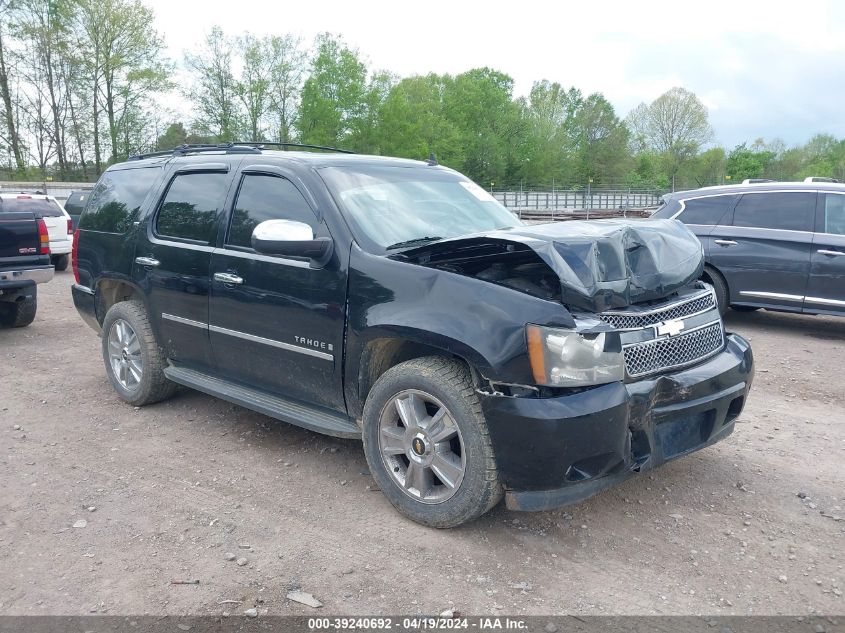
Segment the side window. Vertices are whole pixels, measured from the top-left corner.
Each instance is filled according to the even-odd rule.
[[[785,230],[808,231],[812,230],[816,196],[814,192],[773,192],[767,193],[744,194],[735,208],[733,225],[738,226]]]
[[[736,199],[735,195],[728,195],[724,196],[715,196],[691,199],[684,201],[684,210],[677,218],[686,224],[707,225],[717,225],[725,214],[728,209],[732,207]]]
[[[242,180],[233,212],[226,241],[228,245],[247,248],[251,248],[251,238],[254,228],[263,221],[273,219],[286,219],[307,223],[316,232],[317,218],[305,199],[296,187],[286,178],[268,175],[245,175]]]
[[[825,196],[823,233],[841,235],[845,235],[845,195],[827,194]]]
[[[207,243],[213,241],[216,233],[217,215],[225,200],[228,173],[192,173],[178,174],[171,183],[161,204],[156,221],[155,231],[159,236],[197,241]]]
[[[143,168],[109,171],[103,174],[92,192],[79,222],[79,229],[113,233],[125,233],[138,218],[143,203],[161,172],[157,167]]]

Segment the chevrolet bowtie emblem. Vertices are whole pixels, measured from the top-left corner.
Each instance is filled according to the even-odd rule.
[[[657,325],[657,334],[663,336],[675,336],[684,330],[685,325],[682,319],[673,320],[662,322]]]

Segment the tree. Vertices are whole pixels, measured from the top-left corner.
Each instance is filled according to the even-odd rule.
[[[684,162],[698,153],[702,145],[710,141],[713,135],[706,108],[694,93],[679,87],[674,87],[649,104],[642,103],[627,116],[627,123],[633,133],[635,144],[653,151],[663,157],[667,175],[673,179]]]
[[[577,151],[577,175],[581,182],[615,182],[624,174],[630,161],[628,150],[629,133],[626,127],[616,115],[612,106],[602,94],[594,93],[581,102],[573,118],[573,125]]]
[[[132,128],[139,126],[147,127],[150,122],[151,100],[156,94],[170,87],[168,66],[162,57],[163,42],[153,27],[154,17],[152,11],[138,0],[75,0],[78,4],[81,30],[84,34],[83,51],[88,60],[88,70],[93,86],[93,118],[95,151],[98,171],[101,163],[100,114],[105,113],[109,136],[111,160],[115,161],[124,158],[132,151],[141,148],[129,146],[145,136],[136,134]]]
[[[247,131],[250,140],[263,140],[262,122],[270,104],[270,87],[271,75],[270,62],[265,48],[266,42],[259,39],[248,33],[237,39],[238,50],[242,51],[242,58],[243,68],[240,80],[235,82],[235,91],[242,104],[245,115]]]
[[[302,85],[306,64],[306,55],[301,49],[301,39],[288,34],[280,36],[271,36],[267,43],[270,81],[269,86],[270,112],[275,130],[274,137],[280,142],[284,143],[292,140],[299,109],[299,95]]]
[[[772,152],[761,149],[762,144],[754,143],[758,149],[749,149],[745,142],[734,148],[727,157],[726,168],[727,174],[731,176],[731,180],[735,182],[740,182],[745,179],[764,177],[765,172],[775,156]]]
[[[465,154],[463,169],[469,177],[486,186],[493,186],[497,182],[501,183],[514,172],[518,163],[517,139],[521,136],[519,108],[512,98],[513,79],[506,74],[487,68],[478,68],[458,75],[445,83],[443,91],[444,115],[460,132]]]
[[[342,40],[325,33],[318,36],[315,43],[315,52],[310,76],[303,85],[300,110],[299,129],[302,142],[317,145],[342,146],[359,128],[364,110],[364,100],[367,84],[367,70],[357,52],[347,47]]]
[[[8,145],[14,158],[17,171],[22,172],[26,168],[19,131],[18,124],[14,110],[9,66],[4,49],[4,21],[0,21],[0,100],[2,100],[3,114],[6,136],[0,135],[0,139]],[[0,5],[0,15],[8,15],[10,10],[10,0],[1,0]]]
[[[182,122],[174,122],[169,124],[164,133],[157,138],[155,146],[156,151],[170,150],[188,142],[188,134]]]
[[[446,118],[442,96],[444,87],[452,77],[430,74],[425,76],[414,76],[403,79],[391,87],[390,91],[381,106],[378,124],[379,150],[386,155],[422,159],[434,153],[440,163],[458,169],[463,169],[464,151],[460,132],[455,124]]]
[[[195,75],[194,85],[188,96],[193,100],[196,109],[195,127],[204,133],[211,134],[218,140],[236,140],[240,126],[240,118],[237,85],[232,68],[232,44],[220,27],[214,26],[207,37],[203,48],[198,55],[186,55],[185,60],[186,65]]]
[[[559,84],[543,80],[534,84],[526,101],[521,102],[521,117],[525,122],[527,130],[524,152],[519,170],[520,177],[533,184],[545,184],[555,181],[560,182],[572,179],[576,150],[576,135],[575,116],[583,100],[580,91],[574,88],[567,90]]]

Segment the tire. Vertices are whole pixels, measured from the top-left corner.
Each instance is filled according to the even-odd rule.
[[[441,357],[425,357],[408,361],[391,368],[378,379],[367,397],[363,415],[363,437],[364,449],[371,473],[389,501],[403,515],[423,525],[439,528],[454,527],[479,517],[497,504],[502,496],[494,453],[479,399],[466,366],[460,362]]]
[[[729,290],[726,282],[720,273],[714,269],[707,267],[705,270],[705,280],[713,286],[719,308],[720,315],[724,316],[730,306],[729,301]]]
[[[124,401],[135,406],[142,406],[163,400],[171,396],[176,390],[177,386],[166,378],[163,371],[166,365],[166,359],[153,334],[145,308],[139,301],[124,301],[115,304],[109,309],[103,322],[102,352],[107,374],[115,390]]]
[[[28,326],[34,321],[37,309],[37,297],[33,296],[24,299],[12,302],[0,302],[0,326],[4,327],[17,328]]]
[[[67,270],[69,263],[70,259],[68,253],[63,255],[59,255],[52,258],[52,262],[54,266],[56,271],[63,271]]]

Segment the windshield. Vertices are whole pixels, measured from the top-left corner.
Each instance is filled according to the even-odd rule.
[[[520,221],[481,187],[453,172],[431,168],[385,167],[362,166],[358,168],[342,167],[330,167],[320,171],[336,200],[353,224],[353,229],[370,247],[389,251],[478,232],[509,228],[520,225]]]

